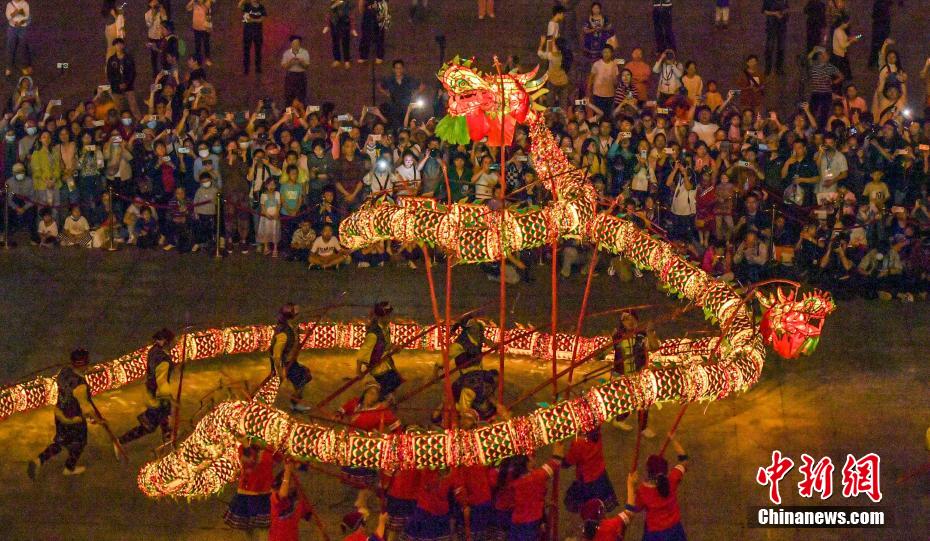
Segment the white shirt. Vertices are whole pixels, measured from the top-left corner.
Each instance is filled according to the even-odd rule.
[[[549,20],[547,27],[547,38],[555,40],[560,36],[560,23],[556,22],[557,21]]]
[[[334,234],[328,241],[324,240],[322,236],[316,237],[313,242],[311,249],[311,254],[327,257],[332,255],[340,250],[341,246],[338,239]]]
[[[59,234],[57,222],[54,221],[54,220],[47,224],[44,220],[39,220],[38,231],[40,237],[48,237],[57,238]]]
[[[394,186],[392,173],[377,173],[370,171],[363,178],[363,182],[369,189],[372,194],[381,194],[387,191],[387,195],[391,195],[393,191]]]
[[[6,3],[6,20],[10,22],[10,26],[28,26],[30,21],[29,16],[29,3],[24,0],[13,0]],[[17,13],[18,11],[22,11],[22,13]]]
[[[161,10],[157,9],[153,10],[151,9],[145,12],[145,22],[148,28],[147,36],[151,40],[159,40],[163,38],[162,24],[164,21]]]
[[[90,229],[87,220],[82,216],[75,220],[72,216],[68,216],[64,221],[64,231],[70,235],[77,236],[87,233]]]
[[[284,67],[290,72],[301,73],[306,71],[306,66],[309,65],[309,52],[304,48],[300,48],[296,54],[294,53],[292,48],[289,47],[284,53],[282,57],[282,67]],[[296,57],[300,62],[292,64],[288,67],[288,63]]]
[[[668,95],[677,93],[681,86],[681,78],[683,74],[683,69],[681,64],[676,62],[672,63],[667,63],[664,61],[658,61],[653,68],[653,72],[659,75],[658,87],[657,88],[658,93]]]
[[[498,184],[498,174],[491,172],[479,173],[474,179],[475,185],[475,196],[476,200],[485,200],[490,199],[493,195],[493,188]]]
[[[26,27],[30,22],[30,8],[28,2],[25,0],[12,0],[6,4],[6,17],[10,26],[17,27]],[[21,14],[17,12],[21,10]]]
[[[838,187],[836,177],[841,174],[848,171],[848,165],[845,155],[837,150],[835,150],[831,153],[823,152],[818,163],[821,178],[816,185],[815,189],[815,193],[823,193],[836,192]],[[830,180],[834,181],[829,185],[824,185]]]

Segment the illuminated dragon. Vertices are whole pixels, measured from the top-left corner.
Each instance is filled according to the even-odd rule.
[[[759,380],[765,359],[763,340],[743,297],[684,258],[664,239],[655,237],[623,218],[598,212],[596,192],[559,149],[557,141],[533,109],[528,76],[505,76],[505,80],[490,79],[455,61],[439,74],[450,95],[450,114],[457,119],[485,115],[488,132],[477,118],[468,138],[492,136],[491,111],[502,103],[515,122],[529,123],[532,164],[543,184],[555,195],[553,203],[527,209],[490,211],[484,205],[446,204],[415,198],[369,201],[340,224],[340,241],[353,249],[390,239],[429,243],[462,263],[493,261],[508,253],[541,246],[557,238],[573,238],[624,257],[642,269],[650,270],[667,290],[703,309],[710,321],[719,322],[721,334],[697,339],[675,338],[664,340],[657,351],[650,352],[648,368],[587,389],[582,394],[520,416],[471,429],[396,434],[362,433],[293,418],[273,406],[279,382],[272,378],[252,400],[232,400],[221,403],[197,422],[193,432],[168,454],[143,466],[137,479],[142,492],[152,497],[194,497],[214,494],[236,478],[240,470],[236,450],[239,440],[255,438],[298,460],[386,470],[436,468],[479,463],[492,464],[515,454],[526,454],[549,443],[589,431],[620,414],[661,402],[714,401],[748,389]],[[251,351],[266,351],[271,337],[270,326],[217,329],[180,337],[194,359]],[[775,297],[766,324],[779,341],[800,332],[802,344],[814,336],[812,319],[825,317],[833,307],[827,295],[817,294],[795,302],[793,297]],[[553,351],[562,360],[580,357],[610,344],[610,336],[584,337],[527,332],[505,350],[545,360]],[[96,366],[87,379],[94,394],[119,387],[144,375],[144,349],[123,358]],[[0,391],[0,417],[55,402],[57,391],[47,377]],[[365,329],[361,325],[323,324],[308,333],[307,348],[358,348]],[[443,343],[436,328],[410,347],[438,351]],[[501,331],[490,327],[485,338],[490,342],[508,340],[521,330]],[[413,326],[393,328],[398,344]],[[498,134],[508,133],[506,117]]]
[[[466,144],[472,141],[479,141],[487,137],[487,145],[500,147],[502,139],[506,145],[511,145],[517,123],[527,123],[535,116],[535,112],[545,109],[534,101],[549,91],[544,88],[546,76],[534,80],[537,68],[525,74],[503,73],[495,75],[485,74],[473,68],[473,60],[462,60],[457,57],[440,68],[439,77],[449,96],[448,115],[439,122],[436,132],[439,137],[453,144]]]
[[[829,293],[820,291],[809,292],[803,295],[800,300],[796,300],[797,290],[792,290],[786,295],[779,287],[774,293],[767,296],[757,291],[757,297],[761,305],[765,308],[759,329],[766,344],[770,345],[781,356],[786,359],[795,359],[802,355],[807,356],[814,352],[819,342],[822,329],[826,316],[835,310],[835,305]]]

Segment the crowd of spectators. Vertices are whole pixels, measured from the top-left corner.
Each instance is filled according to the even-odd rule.
[[[784,69],[774,52],[764,66],[753,54],[737,72],[704,78],[698,65],[675,49],[672,29],[657,26],[657,40],[668,46],[648,61],[645,48],[619,44],[610,18],[596,1],[578,28],[567,28],[565,2],[558,2],[537,50],[548,69],[546,123],[559,138],[561,148],[603,196],[604,211],[618,198],[614,211],[669,239],[700,266],[721,279],[746,284],[770,277],[794,278],[829,289],[836,295],[912,301],[926,296],[930,266],[926,240],[930,225],[930,119],[930,114],[908,108],[908,77],[892,40],[885,37],[877,51],[878,87],[864,93],[851,82],[846,53],[854,54],[848,16],[840,8],[813,39],[804,70],[805,98],[790,112],[763,108],[767,83]],[[186,58],[163,42],[151,52],[153,83],[142,106],[135,101],[136,66],[119,35],[108,41],[107,81],[87,100],[69,108],[55,100],[45,101],[30,75],[21,77],[1,122],[0,165],[6,180],[9,231],[42,247],[135,245],[138,249],[256,253],[302,262],[314,268],[375,267],[392,262],[416,268],[424,252],[417,246],[387,243],[349,254],[338,241],[339,222],[370,197],[422,196],[499,207],[545,205],[548,197],[532,167],[527,129],[519,127],[501,165],[500,149],[482,144],[448,145],[433,134],[447,97],[435,81],[421,82],[406,73],[403,61],[395,61],[377,87],[382,103],[351,113],[326,100],[310,106],[291,81],[287,102],[265,97],[249,112],[224,112],[219,95],[225,82],[208,80],[210,36],[198,35],[197,51]],[[564,278],[586,270],[593,248],[566,240],[558,262]],[[535,264],[545,262],[545,250],[512,255],[508,279],[531,281]],[[281,63],[288,76],[311,69],[297,35]],[[602,258],[601,269],[626,281],[639,272],[621,259]],[[153,16],[161,20],[160,39],[174,31],[158,1],[152,0]],[[383,35],[371,38],[379,60],[384,56]],[[197,0],[202,34],[206,31],[202,11],[213,4]],[[729,12],[717,11],[716,27],[725,28]],[[386,7],[377,2],[374,22],[384,21]],[[927,81],[930,59],[918,75]],[[522,69],[512,56],[506,69]],[[240,4],[242,10],[257,9],[253,2]]]

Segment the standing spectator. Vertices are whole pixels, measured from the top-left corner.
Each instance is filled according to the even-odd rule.
[[[605,45],[617,46],[615,32],[612,24],[603,13],[601,3],[596,1],[592,3],[589,16],[583,27],[583,51],[588,63],[592,64],[600,58],[603,49]]]
[[[243,71],[246,76],[250,71],[250,58],[252,49],[254,48],[255,60],[255,70],[257,74],[261,74],[262,70],[261,62],[262,56],[263,32],[263,21],[267,16],[267,12],[265,7],[260,0],[239,0],[239,7],[243,13]]]
[[[730,0],[716,0],[715,5],[715,28],[721,29],[725,29],[728,27],[730,11]]]
[[[755,283],[765,278],[766,272],[766,265],[769,259],[767,243],[760,241],[758,234],[753,230],[748,230],[745,234],[744,239],[738,246],[733,257],[734,269],[737,278],[747,283]]]
[[[362,63],[368,60],[370,49],[374,46],[375,64],[382,64],[385,54],[385,45],[386,33],[391,21],[388,0],[360,0],[364,3],[362,7],[361,37],[359,47],[359,57],[358,62]]]
[[[618,66],[613,59],[613,47],[606,45],[602,51],[602,57],[592,65],[587,84],[587,94],[590,100],[590,104],[597,108],[596,114],[609,114],[612,110],[612,104],[619,74]]]
[[[784,75],[784,56],[785,40],[787,29],[788,9],[787,0],[763,0],[763,12],[765,16],[765,31],[766,35],[765,46],[765,76],[771,75],[773,68],[778,75]]]
[[[674,50],[668,49],[663,52],[653,67],[653,71],[659,78],[657,92],[657,101],[659,106],[663,106],[669,99],[677,95],[682,86],[682,78],[684,71],[681,63],[677,61]]]
[[[853,78],[847,52],[849,47],[861,39],[861,35],[854,36],[850,37],[848,33],[850,25],[850,20],[849,15],[843,14],[837,21],[832,37],[832,52],[830,60],[831,64],[837,67],[842,74],[846,82],[850,82]]]
[[[738,79],[738,84],[740,92],[740,106],[743,108],[749,108],[755,111],[760,111],[762,107],[765,84],[759,72],[759,66],[758,57],[754,55],[749,55],[745,61],[744,68]]]
[[[393,62],[392,66],[393,72],[392,76],[383,78],[378,87],[379,92],[389,98],[388,111],[388,117],[392,128],[400,128],[404,123],[404,117],[413,99],[415,93],[423,89],[423,85],[415,78],[406,74],[404,61],[398,59]]]
[[[52,140],[50,132],[44,131],[39,136],[35,147],[30,157],[30,170],[34,183],[35,194],[39,202],[56,208],[60,201],[61,166],[59,157],[52,147]],[[57,210],[52,213],[58,216]]]
[[[571,89],[570,80],[567,72],[571,69],[571,52],[567,48],[564,38],[559,38],[553,41],[541,35],[539,48],[537,54],[540,58],[548,61],[547,82],[550,87],[550,93],[549,102],[552,107],[565,107]]]
[[[879,54],[886,40],[890,36],[891,28],[891,8],[892,0],[874,0],[872,11],[872,23],[871,44],[868,65],[872,69],[879,66]]]
[[[212,18],[212,14],[213,0],[189,0],[186,7],[187,11],[192,12],[192,28],[194,33],[195,57],[206,66],[212,66],[211,55],[211,36],[213,27]]]
[[[827,26],[826,13],[826,5],[824,0],[808,0],[804,8],[804,12],[806,20],[806,47],[805,51],[809,53],[815,46],[822,46],[824,43],[824,34]]]
[[[565,8],[558,4],[557,4],[552,7],[552,16],[547,24],[546,37],[548,39],[554,40],[560,37],[561,33],[561,25],[565,18]]]
[[[816,198],[818,205],[831,201],[836,201],[839,184],[844,183],[848,175],[848,165],[845,155],[837,149],[837,137],[832,131],[824,132],[823,144],[815,156],[815,161],[818,166],[820,178],[815,187]]]
[[[219,191],[217,184],[213,176],[207,169],[198,176],[199,186],[195,193],[193,201],[194,235],[194,244],[191,251],[197,252],[201,247],[212,245],[215,234],[217,217],[216,208],[216,198]]]
[[[106,0],[103,15],[106,21],[104,35],[105,33],[106,47],[105,60],[110,58],[114,54],[115,50],[112,42],[117,38],[125,38],[125,19],[122,7],[117,6],[115,0]]]
[[[165,35],[164,24],[168,19],[163,5],[157,0],[149,0],[149,7],[144,16],[147,29],[148,46],[150,53],[150,59],[153,79],[160,72],[160,63],[163,40]]]
[[[651,66],[643,60],[643,49],[640,47],[634,47],[631,53],[631,59],[626,63],[625,68],[630,71],[632,78],[632,83],[635,89],[636,94],[640,100],[645,100],[649,93],[650,83],[653,71]]]
[[[815,46],[811,53],[813,60],[809,69],[809,87],[810,91],[809,106],[812,113],[817,122],[818,126],[827,127],[826,123],[832,109],[833,101],[833,88],[842,81],[842,74],[835,66],[827,62],[826,50],[820,46]]]
[[[16,65],[16,58],[19,47],[23,47],[23,51],[25,58],[25,63],[21,72],[26,75],[31,74],[32,54],[29,41],[28,28],[31,22],[30,6],[26,0],[11,0],[7,3],[5,12],[8,22],[6,47],[9,57],[9,62],[5,71],[5,76],[10,76]]]
[[[265,183],[264,188],[259,200],[260,218],[256,236],[256,243],[262,247],[262,254],[278,257],[277,246],[281,237],[280,217],[281,213],[281,194],[276,188],[275,179],[270,179]]]
[[[136,76],[135,64],[133,58],[125,52],[125,41],[121,38],[116,38],[113,43],[114,52],[107,62],[107,78],[113,95],[119,102],[118,108],[125,111],[127,107],[135,118],[141,118],[134,91],[134,84]]]
[[[478,0],[478,16],[479,20],[483,20],[487,14],[491,18],[495,18],[494,7],[494,0]]]
[[[309,53],[302,45],[302,38],[298,35],[291,35],[290,40],[290,46],[282,56],[281,65],[286,71],[284,86],[284,103],[289,107],[293,105],[294,100],[298,100],[301,104],[305,104],[307,99],[307,70],[310,65]]]
[[[656,51],[664,51],[670,49],[677,49],[675,37],[672,24],[672,0],[652,0],[653,7],[652,16],[654,32],[656,44]]]
[[[191,203],[187,196],[184,188],[179,186],[174,189],[174,195],[168,202],[164,250],[169,251],[176,248],[183,253],[190,250],[193,244],[190,228],[190,221],[192,213]]]
[[[331,67],[337,67],[341,62],[347,70],[351,67],[351,57],[350,38],[358,35],[353,25],[352,10],[349,2],[342,0],[332,0],[330,7],[326,25],[323,29],[324,34],[331,33],[333,61]]]
[[[224,181],[222,186],[226,250],[233,251],[233,241],[237,240],[242,253],[248,253],[249,217],[250,183],[247,177],[248,169],[246,160],[247,150],[239,147],[235,141],[230,141],[227,145],[227,151],[220,164],[221,175]]]

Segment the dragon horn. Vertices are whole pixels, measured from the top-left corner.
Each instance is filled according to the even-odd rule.
[[[755,293],[757,298],[761,305],[767,309],[771,307],[773,303],[774,299],[768,297],[761,292],[757,290]]]
[[[779,303],[785,303],[787,299],[781,287],[777,287],[775,292],[777,301]]]

